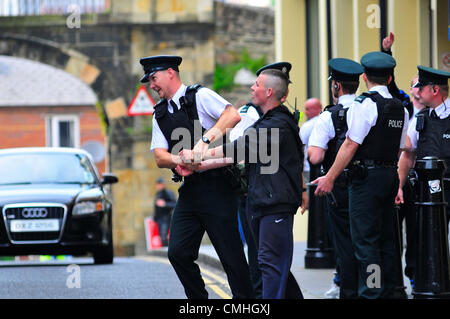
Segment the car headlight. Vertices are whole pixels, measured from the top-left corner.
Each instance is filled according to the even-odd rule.
[[[83,202],[77,203],[74,207],[72,213],[72,215],[83,215],[90,214],[102,211],[103,209],[103,203],[100,201],[85,201]]]

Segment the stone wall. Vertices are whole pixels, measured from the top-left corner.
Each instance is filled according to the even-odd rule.
[[[221,2],[215,2],[215,62],[220,65],[224,65],[236,62],[240,57],[243,49],[247,49],[250,55],[253,59],[257,59],[266,56],[267,63],[275,62],[274,27],[274,9],[263,8],[225,4]],[[246,86],[237,86],[231,91],[222,91],[221,94],[237,107],[247,103],[251,98],[250,89],[250,85]]]

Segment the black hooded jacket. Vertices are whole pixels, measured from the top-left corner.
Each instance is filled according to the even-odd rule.
[[[235,163],[245,160],[248,179],[247,208],[254,218],[272,214],[290,212],[295,213],[301,204],[303,187],[302,180],[303,162],[304,156],[302,143],[299,136],[299,127],[292,114],[283,104],[270,110],[243,133],[245,134],[233,142],[223,146],[224,156],[233,158]]]

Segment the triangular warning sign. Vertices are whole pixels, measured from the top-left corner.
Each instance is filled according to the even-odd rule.
[[[140,86],[135,96],[131,102],[128,108],[127,112],[128,116],[149,115],[153,114],[154,110],[153,106],[156,105],[154,101],[147,91],[145,86]]]

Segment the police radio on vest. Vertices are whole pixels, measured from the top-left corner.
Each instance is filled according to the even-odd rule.
[[[388,123],[388,127],[395,128],[402,128],[403,126],[403,121],[401,120],[389,120]]]

